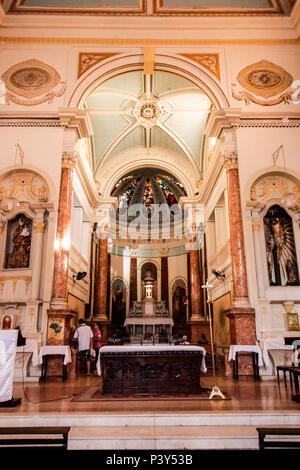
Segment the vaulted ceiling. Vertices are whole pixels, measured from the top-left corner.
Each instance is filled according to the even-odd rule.
[[[88,97],[85,106],[89,114],[93,129],[94,174],[100,174],[103,166],[123,152],[138,148],[159,149],[176,154],[185,159],[200,175],[202,168],[202,157],[204,137],[203,131],[212,106],[210,99],[192,82],[176,74],[164,71],[155,71],[152,76],[143,75],[142,71],[135,71],[119,75],[103,83]]]

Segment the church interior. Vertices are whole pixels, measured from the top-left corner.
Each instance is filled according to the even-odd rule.
[[[10,386],[14,397],[22,398],[17,406],[1,406],[4,378],[0,376],[0,426],[71,426],[68,449],[258,449],[257,426],[294,427],[299,441],[300,308],[300,0],[0,0],[0,370],[2,335],[15,330],[23,340],[16,346]],[[79,361],[77,340],[73,337],[81,319],[93,329],[97,324],[101,331],[101,347],[96,360],[92,350],[91,375],[87,375],[86,360]]]

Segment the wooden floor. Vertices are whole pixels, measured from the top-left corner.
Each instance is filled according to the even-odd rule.
[[[52,378],[43,383],[14,383],[13,390],[13,398],[22,398],[21,405],[14,408],[6,408],[0,409],[0,413],[8,413],[12,415],[44,413],[104,414],[111,413],[178,413],[236,413],[255,412],[259,413],[270,412],[278,413],[300,411],[300,405],[291,400],[291,393],[289,385],[286,389],[282,380],[279,388],[275,379],[255,381],[251,378],[241,377],[238,381],[223,376],[217,377],[217,384],[219,388],[230,396],[231,400],[186,400],[177,398],[143,401],[126,401],[114,400],[95,402],[74,402],[73,400],[85,387],[101,385],[101,379],[96,376],[88,377],[83,375],[73,379],[64,380]],[[201,378],[201,386],[206,387],[214,386],[214,378],[207,375]]]

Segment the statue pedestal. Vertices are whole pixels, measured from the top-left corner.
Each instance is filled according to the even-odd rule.
[[[251,308],[238,308],[234,307],[223,312],[230,319],[230,339],[232,345],[256,345],[255,330],[255,310]],[[253,376],[252,358],[251,353],[241,355],[239,359],[239,375]],[[226,374],[232,376],[233,372],[231,365],[225,363],[225,365]],[[225,362],[228,362],[228,353],[225,358]]]
[[[47,313],[48,313],[47,340],[47,345],[70,345],[71,319],[78,314],[76,312],[66,308],[67,309],[49,309]],[[47,376],[57,376],[61,377],[62,364],[63,358],[49,357],[47,363]]]
[[[190,343],[198,345],[196,344],[204,343],[204,339],[203,335],[205,335],[205,337],[208,343],[210,343],[210,335],[209,322],[205,320],[195,320],[191,319],[188,323],[190,327]]]

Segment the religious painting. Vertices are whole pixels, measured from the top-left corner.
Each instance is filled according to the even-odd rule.
[[[64,320],[60,317],[50,317],[49,320],[48,325],[48,329],[47,340],[49,344],[63,344],[64,336]]]
[[[9,315],[5,315],[2,320],[2,323],[1,328],[4,330],[11,329],[12,327],[12,317]]]
[[[31,241],[32,235],[32,220],[27,217],[23,214],[18,214],[15,218],[8,223],[7,238],[5,269],[29,268],[30,262]]]
[[[126,316],[126,286],[123,280],[119,279],[113,280],[112,289],[112,322],[114,326],[123,326]]]
[[[187,296],[186,287],[184,281],[178,279],[174,285],[172,292],[172,303],[173,319],[175,326],[181,326],[185,325],[186,321],[187,300]]]
[[[297,261],[292,221],[291,217],[287,213],[283,208],[278,205],[274,205],[268,211],[264,219],[265,239],[266,243],[267,261],[269,280],[270,286],[290,286],[299,285],[299,278]]]

